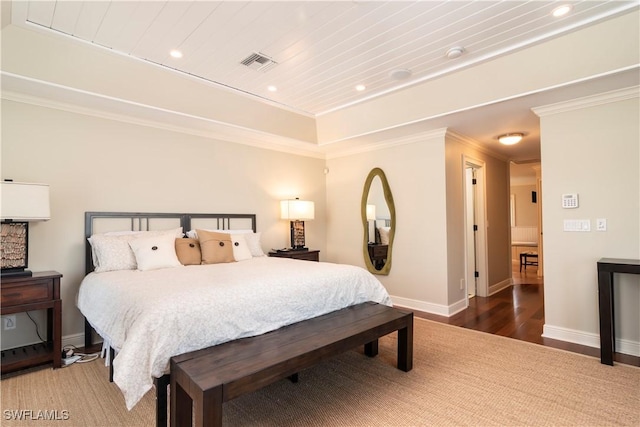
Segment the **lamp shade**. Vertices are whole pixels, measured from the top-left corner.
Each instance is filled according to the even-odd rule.
[[[1,182],[1,196],[0,215],[2,220],[23,221],[45,221],[50,219],[49,185],[45,184],[25,183],[6,181]]]
[[[301,220],[301,221],[314,219],[314,202],[310,201],[305,201],[297,199],[292,200],[285,200],[281,201],[281,219],[294,220]]]
[[[368,221],[375,220],[376,220],[376,205],[372,205],[368,204],[366,206],[366,213],[367,219]]]

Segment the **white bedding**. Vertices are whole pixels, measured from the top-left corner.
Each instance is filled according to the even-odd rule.
[[[123,392],[128,410],[132,408],[153,385],[153,377],[160,377],[167,371],[170,358],[176,355],[244,337],[259,335],[292,323],[315,317],[368,300],[391,306],[389,295],[379,281],[370,273],[359,267],[337,264],[312,262],[280,258],[257,257],[250,260],[226,264],[200,265],[148,271],[125,270],[89,274],[82,282],[76,304],[92,326],[118,352],[113,361],[115,382]]]

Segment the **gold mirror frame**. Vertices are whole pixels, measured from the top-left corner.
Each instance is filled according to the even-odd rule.
[[[388,275],[390,271],[392,263],[392,250],[395,233],[396,223],[396,218],[395,207],[391,190],[384,172],[379,168],[373,168],[367,176],[364,186],[361,203],[361,215],[363,227],[363,254],[366,266],[369,271],[374,274],[384,275]],[[379,270],[377,270],[370,259],[368,247],[369,240],[369,236],[368,232],[369,228],[367,217],[366,209],[368,197],[372,182],[375,177],[379,177],[381,182],[385,201],[389,210],[390,216],[390,223],[389,242],[387,252],[387,257],[384,266]]]

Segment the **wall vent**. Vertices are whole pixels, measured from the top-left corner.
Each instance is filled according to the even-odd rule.
[[[254,52],[250,55],[241,61],[241,64],[246,66],[257,71],[265,72],[272,68],[278,64],[274,60],[263,54]]]

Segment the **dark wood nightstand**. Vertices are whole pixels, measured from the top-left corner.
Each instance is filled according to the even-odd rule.
[[[378,270],[382,269],[387,258],[388,250],[388,245],[378,244],[368,244],[368,250],[369,256],[376,269]]]
[[[1,370],[2,374],[46,363],[53,362],[53,368],[60,368],[62,363],[61,352],[61,313],[60,282],[61,274],[53,271],[35,273],[31,276],[6,276],[1,279],[1,314],[5,315],[36,310],[47,309],[47,334],[45,343],[39,343],[2,351],[1,356]]]
[[[298,251],[293,250],[289,251],[279,252],[274,251],[270,251],[268,254],[269,257],[273,257],[290,258],[294,259],[312,261],[319,262],[319,250],[314,250]]]

